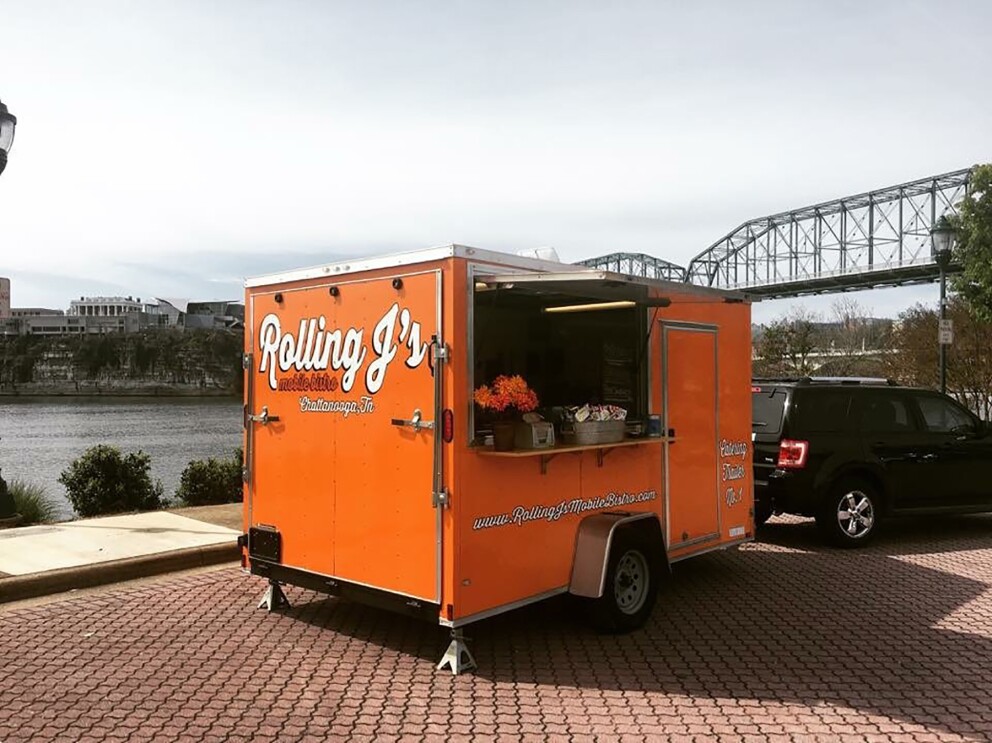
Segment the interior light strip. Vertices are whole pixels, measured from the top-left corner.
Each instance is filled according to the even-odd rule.
[[[560,313],[615,309],[628,308],[636,306],[636,302],[629,300],[593,303],[570,305],[553,306],[543,308],[543,312],[550,313]]]

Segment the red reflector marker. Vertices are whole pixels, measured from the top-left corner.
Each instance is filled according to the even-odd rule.
[[[780,444],[780,448],[777,467],[784,469],[800,469],[805,467],[808,457],[809,445],[808,441],[782,440]]]
[[[453,441],[454,431],[454,424],[453,413],[451,409],[444,409],[442,413],[442,440],[446,443],[450,443]]]

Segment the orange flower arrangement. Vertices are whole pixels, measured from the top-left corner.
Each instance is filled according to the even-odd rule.
[[[532,411],[538,407],[538,399],[536,393],[529,388],[525,380],[519,375],[509,376],[501,375],[496,377],[491,386],[483,385],[476,389],[474,393],[474,400],[482,409],[491,410],[497,413],[506,413],[514,409],[520,413],[524,413]]]

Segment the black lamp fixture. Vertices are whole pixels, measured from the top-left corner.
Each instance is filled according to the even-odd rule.
[[[7,161],[7,156],[12,146],[14,137],[14,132],[17,121],[15,116],[9,113],[7,106],[0,101],[0,174],[5,169]]]
[[[947,272],[952,260],[957,234],[954,224],[943,214],[931,229],[933,257],[939,269],[940,300],[939,315],[941,322],[947,319]],[[947,344],[939,340],[938,374],[941,393],[946,393],[947,387]]]
[[[942,263],[945,268],[950,262],[956,238],[956,229],[946,215],[942,215],[931,230],[932,243],[934,259],[940,266]]]
[[[16,123],[16,118],[10,113],[5,105],[0,100],[0,174],[5,169],[7,161],[7,155],[12,145]],[[16,511],[15,503],[4,479],[0,475],[0,527],[16,525],[20,518]]]

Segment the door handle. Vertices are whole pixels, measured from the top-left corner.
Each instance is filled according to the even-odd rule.
[[[256,415],[248,414],[247,417],[250,422],[254,422],[266,425],[271,422],[276,422],[280,420],[279,416],[270,414],[268,410],[267,406],[263,406],[260,413]]]
[[[407,426],[413,428],[416,433],[422,429],[433,430],[434,426],[434,421],[424,421],[422,418],[422,411],[418,408],[413,411],[412,419],[407,419],[395,418],[391,419],[391,424],[395,426],[402,427]]]

